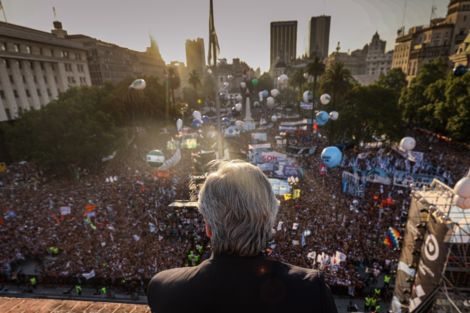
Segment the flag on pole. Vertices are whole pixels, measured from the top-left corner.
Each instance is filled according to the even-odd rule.
[[[399,247],[399,243],[398,240],[402,238],[400,232],[391,227],[389,227],[388,233],[383,243],[394,248],[398,248]]]
[[[292,194],[287,193],[283,195],[285,196],[284,197],[285,201],[292,199]]]
[[[91,278],[95,277],[95,273],[93,269],[90,273],[84,273],[82,274],[86,279],[87,280]]]
[[[213,2],[212,0],[210,2],[210,6],[209,27],[209,46],[208,57],[208,61],[209,67],[211,64],[211,59],[213,59],[214,63],[216,66],[216,62],[218,53],[220,53],[220,49],[214,23]]]

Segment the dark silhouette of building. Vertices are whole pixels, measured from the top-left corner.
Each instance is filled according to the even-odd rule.
[[[186,40],[186,64],[189,72],[196,70],[201,75],[203,75],[206,67],[204,41],[201,37],[196,40]]]
[[[331,22],[331,16],[322,15],[317,17],[312,17],[309,23],[309,57],[317,56],[323,59],[324,58],[328,57],[329,47],[330,28]]]
[[[271,68],[274,66],[280,56],[282,50],[284,54],[284,59],[288,64],[291,60],[295,60],[297,55],[297,29],[298,21],[281,21],[279,22],[271,22],[271,28],[270,57],[270,64]]]

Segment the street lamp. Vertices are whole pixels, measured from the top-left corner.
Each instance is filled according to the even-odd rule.
[[[290,208],[289,217],[290,215],[290,224],[294,223],[293,222],[294,210],[294,190],[297,185],[299,181],[298,177],[295,177],[295,178],[292,176],[288,178],[288,184],[290,185],[291,197],[292,202]]]

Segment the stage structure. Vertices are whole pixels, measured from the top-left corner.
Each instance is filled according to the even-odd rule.
[[[394,292],[391,308],[393,312],[470,312],[470,254],[469,250],[470,236],[470,180],[468,176],[457,183],[456,187],[452,189],[436,178],[429,187],[424,187],[420,190],[414,190],[414,186],[410,185],[412,199],[407,219],[402,225],[403,240],[400,244],[401,254],[399,260]]]

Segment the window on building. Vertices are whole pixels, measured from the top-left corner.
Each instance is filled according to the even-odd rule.
[[[10,68],[10,65],[9,60],[3,60],[3,62],[6,68]]]
[[[12,75],[9,75],[9,79],[11,84],[14,84],[14,80]]]
[[[5,113],[6,113],[8,121],[9,120],[11,120],[11,116],[10,111],[9,109],[5,109]]]
[[[66,51],[62,51],[61,54],[62,57],[65,58],[69,58],[69,53]]]
[[[20,97],[19,96],[17,90],[13,90],[14,96],[16,98]]]
[[[31,47],[30,46],[26,46],[26,52],[29,54],[31,54]]]
[[[43,55],[43,52],[42,48],[38,48],[39,55]]]
[[[26,92],[27,97],[30,97],[30,93],[28,89],[25,90]]]
[[[0,90],[0,97],[1,99],[5,99],[5,95],[3,90]]]
[[[14,50],[15,52],[19,52],[20,50],[19,44],[14,44]]]
[[[8,50],[7,49],[6,43],[2,42],[1,44],[0,42],[0,50],[4,51]]]
[[[41,96],[41,94],[40,89],[37,89],[37,95],[40,96]]]
[[[47,93],[50,98],[52,95],[49,89],[47,89]]]
[[[40,66],[43,71],[45,69],[44,62],[40,62]]]
[[[21,69],[22,69],[22,65],[21,61],[17,61],[18,68]]]

